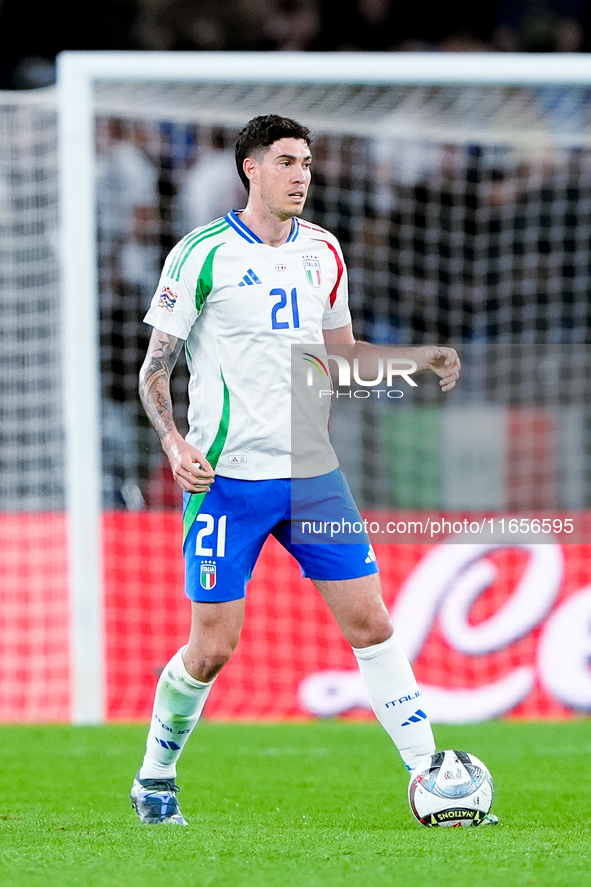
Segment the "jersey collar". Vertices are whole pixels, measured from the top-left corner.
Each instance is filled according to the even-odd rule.
[[[241,221],[239,214],[236,210],[231,210],[225,218],[229,225],[242,237],[250,243],[262,243],[261,239]],[[290,234],[286,242],[292,242],[297,238],[300,226],[298,219],[294,217],[292,220],[292,226]]]

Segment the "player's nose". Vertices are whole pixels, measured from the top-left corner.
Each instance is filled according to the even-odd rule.
[[[295,164],[292,168],[292,177],[295,182],[300,183],[305,182],[306,178],[306,168]]]

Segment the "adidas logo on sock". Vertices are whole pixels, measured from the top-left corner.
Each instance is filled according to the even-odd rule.
[[[247,272],[237,286],[253,285],[258,284],[262,284],[262,282],[251,268]]]
[[[415,713],[408,718],[401,726],[408,726],[412,724],[420,723],[422,721],[427,719],[428,717],[426,713],[419,708]]]
[[[177,751],[175,750],[180,750],[180,746],[174,742],[170,740],[169,741],[165,741],[157,737],[156,736],[156,740],[163,748]]]

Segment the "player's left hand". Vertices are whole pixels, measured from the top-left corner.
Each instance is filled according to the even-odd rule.
[[[455,385],[459,378],[461,367],[461,363],[458,354],[454,348],[446,346],[430,346],[426,349],[425,356],[428,368],[440,377],[440,386],[443,391],[450,391]]]

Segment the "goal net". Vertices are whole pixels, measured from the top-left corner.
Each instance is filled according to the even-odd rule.
[[[65,483],[63,453],[64,442],[61,385],[59,261],[56,249],[58,218],[57,124],[54,95],[44,92],[22,95],[0,92],[0,287],[2,293],[0,339],[0,720],[59,720],[68,716],[69,625],[67,603],[64,509]]]
[[[591,562],[585,536],[591,499],[588,374],[591,207],[590,69],[585,59],[438,55],[95,54],[67,53],[61,57],[58,91],[35,103],[17,96],[0,129],[3,164],[0,168],[0,213],[8,203],[15,248],[6,268],[3,335],[3,515],[2,562],[9,578],[2,604],[0,632],[10,640],[1,677],[18,695],[3,717],[63,717],[87,720],[147,718],[158,672],[186,637],[190,610],[183,594],[178,491],[137,399],[137,377],[150,332],[142,322],[167,252],[184,233],[245,203],[232,158],[235,134],[254,115],[274,112],[299,119],[313,131],[313,184],[304,216],[339,237],[349,269],[351,305],[357,337],[385,344],[452,343],[462,354],[465,378],[455,392],[442,398],[435,380],[424,380],[397,403],[364,388],[333,398],[332,438],[364,516],[374,520],[385,594],[439,720],[467,720],[505,714],[562,716],[591,707],[591,684],[584,662],[585,637],[564,651],[566,634],[591,607],[586,590]],[[279,546],[268,543],[249,587],[246,624],[240,647],[217,681],[206,711],[210,717],[276,717],[368,711],[351,655],[320,599]],[[61,708],[28,709],[27,658],[38,612],[43,626],[35,643],[60,677],[51,690]],[[172,383],[178,425],[185,428],[187,369],[178,366]],[[416,532],[416,520],[449,519],[448,533]],[[57,228],[55,174],[61,167],[61,224]],[[58,232],[64,257],[60,288],[54,247]],[[548,664],[558,653],[567,663],[558,678]],[[526,519],[525,531],[511,535],[509,520]],[[470,524],[486,529],[487,537],[469,536]],[[554,520],[548,534],[531,521]],[[56,100],[61,139],[56,155]],[[432,589],[430,609],[424,605],[424,587]],[[17,296],[27,281],[26,308]]]

